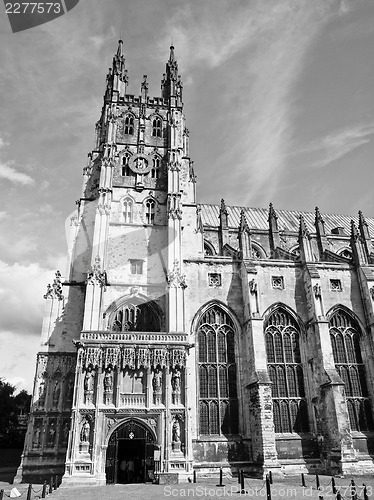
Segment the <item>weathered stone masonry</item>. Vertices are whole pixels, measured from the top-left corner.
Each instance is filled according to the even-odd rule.
[[[31,413],[22,461],[16,479],[40,480],[54,474],[63,475],[63,483],[99,484],[113,482],[152,480],[156,475],[175,474],[181,481],[191,477],[194,469],[212,473],[222,466],[234,472],[240,467],[259,475],[271,470],[277,474],[315,471],[354,473],[373,472],[373,342],[374,258],[371,236],[374,230],[374,220],[333,215],[278,210],[230,206],[197,204],[196,178],[189,154],[189,134],[183,113],[182,84],[172,46],[162,81],[160,97],[149,97],[147,79],[144,75],[139,97],[127,93],[128,78],[121,41],[109,72],[101,116],[96,125],[96,142],[84,170],[83,190],[71,223],[67,269],[48,285],[40,351],[38,356]],[[135,461],[134,474],[125,472],[120,463]]]

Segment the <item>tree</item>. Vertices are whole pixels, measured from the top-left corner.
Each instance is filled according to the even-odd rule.
[[[24,390],[17,395],[13,396],[16,389],[13,385],[0,378],[0,448],[15,448],[22,447],[26,429],[27,419],[30,408],[31,396]]]

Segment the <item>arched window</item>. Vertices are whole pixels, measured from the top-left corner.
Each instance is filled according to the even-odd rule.
[[[349,249],[345,248],[341,249],[343,250],[338,251],[338,255],[344,258],[351,260],[352,258],[352,253]]]
[[[128,114],[125,118],[125,124],[124,133],[129,135],[133,135],[134,133],[134,119],[133,115]]]
[[[155,211],[155,201],[151,199],[148,199],[145,204],[145,213],[146,223],[148,224],[152,224],[154,223]]]
[[[204,243],[204,256],[207,257],[213,256],[215,253],[213,245],[205,240]]]
[[[157,314],[148,304],[137,304],[129,302],[126,303],[116,310],[109,325],[109,329],[116,332],[136,331],[141,332],[156,332],[160,331],[160,321]]]
[[[203,315],[198,324],[197,336],[198,346],[199,399],[199,427],[201,435],[224,434],[238,434],[238,409],[234,335],[234,325],[229,315],[221,308],[217,306],[211,306]]]
[[[154,118],[152,124],[152,136],[155,137],[162,137],[162,121],[161,119],[157,117],[158,118]]]
[[[329,324],[333,355],[336,369],[345,384],[345,392],[351,429],[355,431],[363,431],[374,430],[373,421],[368,394],[366,379],[366,373],[361,354],[359,327],[356,321],[347,313],[339,308],[330,318]]]
[[[129,166],[129,160],[130,156],[126,154],[126,155],[122,157],[122,167],[121,172],[122,176],[132,176],[134,175],[132,171]]]
[[[160,158],[157,156],[155,156],[152,161],[152,167],[150,173],[150,177],[154,179],[158,179],[159,177]]]
[[[304,386],[303,370],[301,362],[299,339],[300,331],[298,324],[290,314],[282,308],[277,308],[270,316],[265,324],[265,336],[268,372],[272,385],[272,395],[275,432],[279,433],[292,432],[307,432],[309,429],[307,407]]]
[[[133,200],[130,198],[125,198],[122,203],[123,205],[123,218],[125,223],[132,223],[133,221]]]

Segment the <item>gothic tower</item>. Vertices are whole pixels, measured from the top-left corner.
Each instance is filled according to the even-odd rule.
[[[41,352],[38,356],[31,415],[19,477],[47,476],[52,473],[63,475],[63,482],[101,483],[124,480],[119,464],[135,460],[135,472],[140,480],[152,478],[156,471],[173,471],[183,476],[190,472],[192,460],[191,444],[188,435],[188,396],[186,390],[186,363],[190,342],[185,328],[184,309],[184,292],[186,285],[182,267],[182,219],[192,210],[196,224],[195,178],[189,154],[189,135],[183,114],[182,83],[172,45],[161,85],[161,97],[149,97],[146,74],[141,84],[139,96],[129,95],[127,91],[128,78],[123,51],[121,40],[108,73],[101,117],[97,123],[95,148],[88,156],[81,197],[77,202],[77,213],[72,217],[67,270],[64,276],[59,273],[45,295],[46,305]],[[201,236],[192,232],[191,238],[202,246]]]

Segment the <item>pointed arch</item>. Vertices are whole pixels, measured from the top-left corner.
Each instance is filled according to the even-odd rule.
[[[133,331],[143,331],[158,332],[162,331],[162,313],[159,307],[154,301],[150,301],[146,296],[136,295],[124,296],[114,302],[109,306],[104,314],[105,316],[108,330],[120,332]]]
[[[374,429],[373,425],[372,410],[369,400],[366,381],[367,377],[366,371],[361,352],[361,348],[362,330],[358,319],[351,310],[341,305],[335,305],[328,313],[330,337],[334,361],[336,370],[344,383],[347,406],[351,429],[355,431],[369,431]]]
[[[161,138],[162,136],[162,125],[163,121],[161,116],[156,114],[155,114],[151,117],[152,125],[152,137]]]
[[[216,255],[216,252],[214,247],[208,240],[204,239],[204,257],[208,257]]]
[[[199,309],[192,323],[193,332],[197,342],[197,352],[198,394],[199,422],[199,435],[238,434],[238,419],[237,372],[235,352],[235,339],[238,335],[239,327],[238,321],[228,307],[218,301],[211,301]]]
[[[123,222],[126,223],[132,223],[134,218],[134,211],[135,201],[133,197],[129,195],[128,195],[120,199],[120,201],[122,210]]]
[[[124,118],[124,134],[129,135],[134,135],[135,125],[135,117],[133,113],[128,111],[125,115]]]
[[[303,369],[300,352],[300,340],[302,329],[302,322],[294,312],[284,304],[277,303],[269,307],[265,313],[264,330],[267,359],[267,365],[270,378],[273,384],[272,390],[273,414],[275,429],[276,433],[299,432],[309,432],[309,426]]]
[[[155,215],[157,203],[155,199],[151,196],[148,196],[143,202],[145,223],[148,224],[153,224],[155,220]]]

